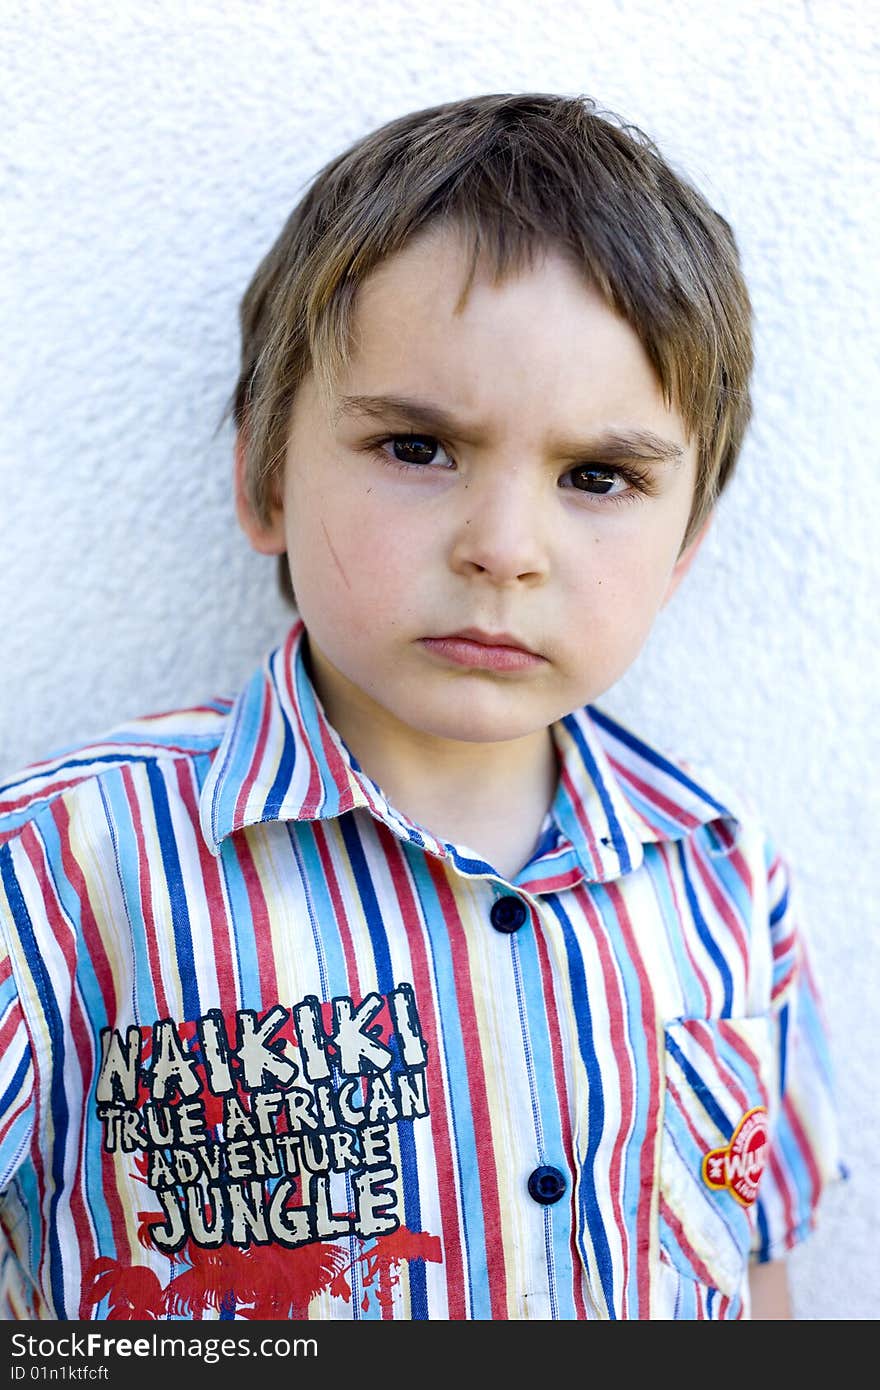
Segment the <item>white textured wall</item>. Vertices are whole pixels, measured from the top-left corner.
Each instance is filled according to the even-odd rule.
[[[878,852],[878,628],[877,339],[878,9],[855,0],[558,0],[554,3],[411,0],[121,0],[121,4],[2,0],[0,7],[0,186],[2,330],[0,776],[55,747],[131,715],[234,689],[289,621],[276,595],[274,565],[250,553],[235,527],[230,492],[230,435],[213,432],[236,373],[236,299],[309,176],[359,134],[404,110],[488,89],[585,92],[648,130],[735,224],[757,308],[756,418],[736,481],[694,569],[636,666],[604,703],[656,740],[712,762],[762,804],[803,882],[835,1040],[845,1141],[853,1179],[828,1199],[821,1228],[792,1261],[799,1319],[876,1319],[878,1292]]]

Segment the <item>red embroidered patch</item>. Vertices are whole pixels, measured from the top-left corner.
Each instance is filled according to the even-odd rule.
[[[758,1106],[745,1113],[739,1122],[727,1147],[710,1151],[704,1157],[702,1167],[703,1180],[713,1189],[728,1189],[744,1207],[753,1203],[757,1195],[758,1183],[766,1161],[768,1138],[767,1115],[766,1107]]]

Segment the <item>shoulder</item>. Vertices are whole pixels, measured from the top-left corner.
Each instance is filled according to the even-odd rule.
[[[234,701],[223,695],[184,709],[144,715],[114,727],[86,741],[64,747],[0,781],[0,845],[53,803],[78,794],[81,790],[127,769],[155,762],[212,760],[222,739]]]

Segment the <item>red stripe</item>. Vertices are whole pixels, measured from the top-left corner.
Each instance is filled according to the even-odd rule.
[[[810,1180],[810,1196],[809,1201],[811,1208],[815,1208],[821,1191],[821,1177],[816,1162],[814,1152],[803,1126],[800,1116],[793,1103],[790,1094],[786,1093],[783,1099],[783,1111],[795,1137],[802,1159]]]
[[[609,1192],[618,1212],[617,1227],[622,1246],[624,1307],[628,1307],[627,1289],[631,1264],[628,1231],[627,1213],[620,1211],[621,1182],[624,1155],[629,1141],[634,1111],[635,1086],[628,1045],[626,1023],[626,1001],[621,992],[620,980],[608,942],[606,926],[592,898],[585,893],[581,904],[599,956],[603,985],[603,994],[609,1014],[609,1030],[618,1077],[621,1114],[608,1171]],[[619,918],[622,900],[609,892],[609,898]]]
[[[766,1186],[768,1175],[772,1177],[784,1214],[783,1228],[785,1232],[790,1232],[796,1225],[791,1195],[787,1178],[787,1172],[783,1167],[776,1146],[771,1144],[768,1151],[767,1165],[762,1176],[762,1181]],[[769,1191],[764,1190],[761,1194],[762,1199],[766,1201],[770,1195]]]
[[[715,910],[730,932],[744,963],[748,960],[748,943],[743,926],[734,909],[730,897],[722,890],[698,841],[692,839],[689,843],[692,857]]]
[[[218,998],[224,1018],[231,1016],[238,1007],[239,998],[236,961],[231,940],[230,916],[220,860],[209,851],[200,829],[198,788],[192,763],[177,763],[175,769],[179,794],[188,812],[198,856],[200,880],[191,887],[203,899],[208,915],[213,964],[215,968]]]
[[[701,1152],[707,1152],[707,1139],[697,1128],[692,1119],[687,1105],[675,1084],[667,1075],[666,1083],[667,1095],[674,1101],[680,1116],[684,1121],[690,1136]]]
[[[686,925],[690,920],[689,911],[683,910],[676,875],[673,871],[678,859],[670,852],[673,846],[663,846],[661,860],[673,902],[676,918],[682,925],[680,936],[692,973],[699,983],[703,998],[704,1007],[707,1014],[711,1014],[711,992],[706,975],[699,965],[690,944],[690,936],[686,929]]]
[[[715,1020],[717,1034],[702,1021],[694,1020],[687,1030],[711,1060],[713,1071],[723,1080],[728,1091],[743,1114],[755,1103],[754,1098],[746,1091],[737,1075],[723,1059],[716,1044],[716,1036],[720,1035],[748,1064],[755,1075],[758,1071],[758,1063],[754,1053],[743,1044],[738,1034],[731,1028],[725,1026],[725,1020]]]
[[[640,778],[624,764],[609,756],[609,762],[622,781],[635,789],[640,796],[668,818],[687,831],[702,823],[701,818],[685,810],[681,805],[674,802],[666,795]],[[665,833],[665,827],[648,820],[641,808],[633,807],[637,814],[650,825],[653,830],[661,835]]]
[[[150,982],[154,990],[159,1017],[169,1017],[171,1013],[163,976],[152,901],[151,868],[146,848],[141,810],[132,768],[125,766],[122,770],[122,779],[133,827],[133,836],[137,849],[138,881],[138,903],[145,929],[144,933],[150,967]],[[129,912],[134,911],[135,904],[129,904]],[[139,774],[143,779],[144,773],[140,768]]]
[[[577,1176],[574,1159],[574,1138],[571,1120],[576,1103],[567,1090],[561,1025],[554,990],[554,975],[544,931],[540,919],[535,931],[536,952],[538,957],[555,1088],[559,1112],[561,1134],[564,1152],[571,1156],[570,1167],[572,1177],[570,1211],[570,1244],[572,1264],[572,1294],[579,1319],[587,1319],[587,1312],[583,1289],[585,1274],[577,1239],[578,1227],[578,1213],[576,1208]]]
[[[238,829],[244,827],[246,808],[250,793],[257,779],[262,762],[268,738],[268,733],[272,718],[273,703],[265,683],[262,692],[262,705],[259,732],[252,756],[249,769],[242,781],[233,812],[232,829]]]
[[[339,795],[340,800],[339,813],[341,814],[355,806],[355,794],[351,782],[352,774],[342,757],[337,743],[325,718],[319,717],[319,729],[322,751],[328,768]]]
[[[333,851],[329,842],[331,834],[338,842],[341,838],[341,831],[337,821],[327,823],[318,821],[313,826],[315,842],[322,868],[327,893],[333,906],[334,923],[338,930],[345,964],[348,987],[353,996],[360,997],[360,982],[355,949],[344,901],[335,867]],[[340,848],[345,855],[344,843]]]
[[[571,868],[554,876],[540,876],[528,880],[518,881],[518,886],[522,891],[535,894],[546,893],[558,893],[574,886],[584,879],[584,870],[579,864]]]
[[[14,785],[30,788],[17,798],[0,795],[0,812],[4,817],[58,797],[90,780],[129,763],[160,756],[192,758],[202,750],[185,744],[160,744],[121,737],[117,739],[108,739],[98,744],[88,745],[64,755],[64,761],[55,760],[29,765],[13,784],[7,784],[10,791]],[[55,780],[35,787],[33,783],[48,775],[53,768],[56,774]],[[108,749],[116,754],[118,762],[107,763],[103,758]],[[74,755],[78,764],[84,762],[87,766],[73,766]],[[5,837],[21,828],[16,827],[11,831],[5,831]],[[71,775],[66,778],[60,776],[67,769]],[[151,718],[170,717],[171,712]],[[192,711],[180,711],[183,717]],[[149,716],[137,722],[147,722]]]
[[[638,979],[640,999],[640,1020],[646,1044],[645,1053],[650,1079],[647,1090],[651,1103],[645,1117],[642,1145],[639,1161],[640,1199],[636,1220],[636,1247],[639,1261],[637,1275],[638,1303],[641,1317],[649,1316],[651,1229],[651,1194],[654,1184],[654,1159],[661,1114],[661,1090],[656,1039],[656,1008],[652,988],[648,979],[622,894],[616,883],[608,883],[605,887],[616,914],[627,948],[629,959]],[[623,1230],[627,1233],[631,1226],[627,1221]]]
[[[447,881],[443,863],[430,855],[426,861],[448,932],[463,1044],[465,1049],[470,1101],[486,1236],[486,1259],[492,1320],[508,1319],[507,1282],[503,1245],[500,1236],[502,1225],[497,1169],[492,1141],[491,1117],[487,1097],[487,1087],[479,1035],[479,1025],[473,995],[473,983],[468,961],[468,948],[454,896]]]
[[[6,1011],[5,1021],[0,1028],[0,1054],[5,1058],[14,1038],[20,1029],[24,1027],[23,1015],[17,996],[12,1002],[12,1006]]]
[[[752,874],[748,864],[741,850],[733,844],[725,853],[725,859],[733,868],[741,880],[750,899],[753,897],[754,883]]]
[[[306,733],[295,688],[294,675],[294,649],[303,626],[299,624],[293,628],[284,645],[282,655],[283,666],[282,670],[283,688],[287,698],[287,707],[292,715],[299,735],[298,744],[307,754],[309,761],[309,778],[305,799],[299,804],[298,818],[311,819],[315,817],[323,800],[323,783],[319,766]],[[278,687],[278,697],[284,707],[284,702],[281,698],[282,690]]]
[[[136,722],[138,725],[145,724],[172,717],[178,719],[197,714],[224,714],[229,712],[235,702],[234,698],[217,696],[212,702],[188,706],[181,710],[169,709],[139,716]]]
[[[29,823],[22,832],[20,844],[27,857],[38,884],[41,902],[50,936],[56,942],[70,974],[70,958],[72,953],[71,928],[64,915],[57,897],[45,855],[43,842],[33,825]],[[60,838],[65,871],[69,877],[73,872],[75,885],[83,896],[85,891],[81,875],[70,853],[66,836],[69,818],[62,802],[51,810]],[[31,1048],[35,1069],[40,1071],[42,1080],[35,1079],[34,1091],[35,1111],[34,1134],[41,1134],[43,1125],[42,1094],[51,1095],[52,1078],[42,1074],[41,1053],[35,1048]],[[40,1211],[46,1210],[45,1165],[39,1161],[34,1164]],[[47,1267],[50,1261],[50,1249],[47,1241],[40,1254],[39,1275],[41,1286],[48,1286]],[[65,1050],[66,1060],[72,1069],[76,1064],[76,1054],[72,1042]],[[70,1116],[71,1126],[77,1126],[77,1116]]]
[[[442,1047],[435,1014],[433,1008],[419,1014],[428,1054],[427,1081],[434,1157],[437,1170],[449,1320],[465,1320],[467,1316],[467,1277],[460,1228],[460,1216],[454,1151],[449,1123],[448,1098],[445,1091],[441,1067]],[[390,867],[408,948],[413,975],[412,984],[418,1002],[436,999],[426,939],[426,926],[413,891],[402,844],[386,826],[378,825],[378,835]]]
[[[705,1284],[711,1287],[715,1287],[714,1277],[708,1268],[699,1257],[687,1238],[683,1227],[676,1214],[669,1205],[661,1189],[659,1200],[659,1207],[661,1215],[675,1237],[676,1244],[685,1255],[697,1278]],[[646,1311],[642,1311],[641,1317],[647,1316]]]
[[[590,852],[594,872],[598,872],[602,862],[598,847],[585,806],[568,767],[563,763],[560,776],[560,784],[564,788],[569,799]]]
[[[74,787],[91,776],[92,772],[79,770],[75,776],[67,780],[53,782],[36,790],[32,790],[16,800],[4,799],[0,804],[4,815],[11,815],[30,806],[48,801]],[[22,827],[16,826],[12,830],[5,832],[4,838],[16,833]]]
[[[26,1097],[16,1110],[11,1113],[6,1122],[0,1129],[0,1139],[4,1139],[12,1130],[20,1115],[25,1111],[35,1098],[35,1091],[32,1083],[28,1090]],[[36,1132],[36,1125],[31,1127],[31,1136]]]
[[[117,1025],[119,1014],[119,999],[111,965],[104,947],[100,922],[93,909],[85,878],[73,853],[71,843],[71,821],[64,800],[56,804],[56,819],[62,851],[62,866],[80,904],[79,934],[98,981],[108,1027]],[[83,1012],[77,992],[72,989],[70,1015],[71,1037],[71,1056],[75,1057],[85,1107],[91,1097],[86,1077],[96,1078],[99,1068],[88,1018]],[[78,1127],[77,1179],[71,1190],[70,1203],[79,1237],[80,1257],[84,1272],[97,1252],[91,1240],[91,1222],[88,1212],[86,1177],[88,1169],[84,1155],[86,1131],[83,1123]],[[114,1240],[127,1240],[127,1233],[118,1195],[117,1175],[109,1155],[103,1154],[101,1166],[101,1188],[106,1209],[109,1214]],[[81,947],[78,941],[68,960],[72,983],[75,976],[78,953]],[[113,927],[119,932],[122,924],[103,922],[109,938]],[[53,934],[60,943],[60,934],[53,928]],[[124,782],[129,772],[122,768]],[[71,1116],[72,1127],[77,1117]]]
[[[248,831],[241,831],[233,840],[237,861],[249,903],[255,955],[259,974],[260,996],[263,1001],[277,1001],[279,996],[274,950],[271,935],[270,914],[251,850]]]
[[[28,1069],[29,1073],[24,1084],[25,1098],[9,1116],[4,1117],[4,1122],[0,1128],[0,1141],[12,1130],[20,1115],[30,1106],[33,1095],[34,1068],[33,1063],[33,1046],[17,993],[6,1013],[6,1021],[0,1029],[0,1053],[4,1058],[8,1058],[13,1041],[17,1034],[22,1033],[25,1047],[21,1050],[23,1056],[26,1047],[31,1053],[31,1061]],[[0,959],[0,983],[4,983],[12,974],[11,962],[7,956]]]

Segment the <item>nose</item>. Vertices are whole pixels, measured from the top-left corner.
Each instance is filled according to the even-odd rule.
[[[547,574],[549,560],[545,538],[544,517],[539,488],[529,470],[508,466],[500,474],[490,469],[484,479],[467,481],[460,494],[462,505],[452,548],[451,563],[455,572],[467,575],[482,575],[495,584],[527,583],[539,584]]]

